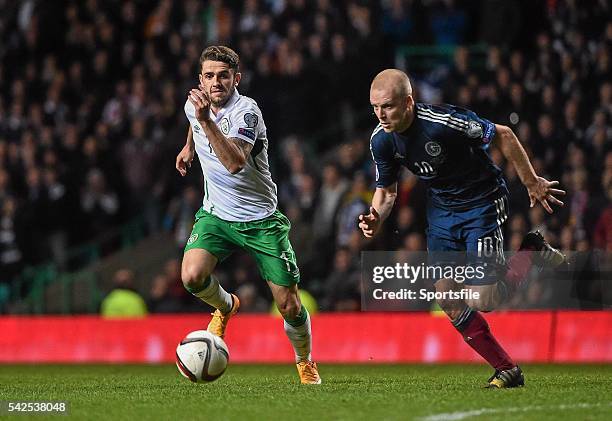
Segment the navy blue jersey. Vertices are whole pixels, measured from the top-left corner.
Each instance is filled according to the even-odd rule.
[[[434,105],[417,103],[415,109],[415,117],[410,127],[404,133],[386,133],[379,124],[374,131],[371,138],[371,152],[376,165],[376,186],[382,188],[397,182],[401,165],[406,167],[427,183],[430,204],[443,208],[454,209],[464,209],[493,201],[508,192],[500,169],[493,163],[488,153],[489,146],[496,133],[495,124],[477,116],[474,112],[451,105]]]

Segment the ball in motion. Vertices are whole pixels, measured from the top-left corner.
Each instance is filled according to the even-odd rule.
[[[205,330],[198,330],[190,333],[178,344],[176,351],[176,364],[179,371],[183,376],[194,382],[210,382],[215,380],[223,374],[227,366],[229,359],[229,351],[224,341],[219,337]]]

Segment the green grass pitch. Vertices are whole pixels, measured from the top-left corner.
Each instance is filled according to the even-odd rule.
[[[481,388],[492,371],[483,365],[320,365],[323,386],[300,386],[294,365],[246,365],[232,364],[220,380],[207,384],[193,384],[179,375],[174,365],[0,365],[0,400],[38,401],[63,400],[70,402],[70,414],[73,419],[126,420],[170,419],[243,420],[421,420],[425,421],[510,419],[515,420],[608,420],[612,419],[612,365],[524,365],[526,387],[518,389],[490,390]],[[58,418],[35,416],[36,420]]]

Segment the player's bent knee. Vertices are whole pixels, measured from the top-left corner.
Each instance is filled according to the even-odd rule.
[[[300,312],[301,308],[301,304],[298,298],[290,294],[289,294],[283,302],[277,303],[278,308],[280,312],[284,319],[288,320],[292,320],[297,318]]]
[[[278,309],[285,320],[293,320],[297,318],[299,314],[301,309],[301,305],[299,303],[297,304],[289,304]]]
[[[181,269],[181,279],[183,284],[185,288],[189,290],[193,290],[197,289],[201,287],[204,281],[210,274],[204,273],[205,272],[195,265],[189,265]]]

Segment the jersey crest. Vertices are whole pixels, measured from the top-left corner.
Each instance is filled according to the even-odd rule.
[[[230,125],[228,118],[224,118],[220,121],[219,125],[221,132],[225,135],[229,135]]]
[[[438,142],[430,141],[425,144],[425,149],[428,154],[433,157],[439,156],[442,150],[441,146]]]

